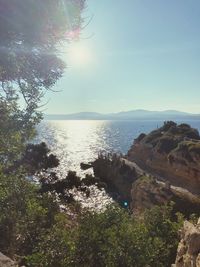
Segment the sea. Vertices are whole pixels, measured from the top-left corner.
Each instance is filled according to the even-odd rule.
[[[56,155],[60,161],[60,164],[56,171],[61,178],[66,176],[68,170],[75,171],[79,176],[84,177],[86,173],[91,172],[93,170],[86,171],[82,171],[80,167],[81,162],[87,163],[96,159],[101,152],[126,154],[132,145],[135,138],[142,133],[147,133],[163,125],[164,121],[158,120],[112,121],[91,120],[48,120],[40,122],[37,129],[38,133],[35,143],[46,142],[52,153]],[[96,207],[104,200],[105,204],[110,201],[106,193],[102,191],[100,192],[94,187],[91,195],[94,199],[86,200],[77,192],[77,199],[80,199],[88,207]],[[198,120],[182,121],[175,121],[178,123],[187,123],[200,131],[200,121]]]

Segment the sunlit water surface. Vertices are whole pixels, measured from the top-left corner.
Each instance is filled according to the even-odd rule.
[[[119,152],[126,154],[132,144],[134,139],[142,132],[147,133],[163,124],[163,121],[154,121],[150,120],[142,121],[100,121],[88,120],[62,121],[56,120],[58,121],[43,121],[38,127],[38,136],[36,142],[44,141],[55,155],[60,159],[60,165],[57,171],[61,178],[66,175],[68,170],[72,170],[77,172],[77,174],[83,177],[86,172],[81,171],[80,164],[82,162],[86,163],[94,160],[98,155],[98,153],[103,151],[110,152]],[[102,204],[109,203],[110,200],[103,190],[101,192],[94,187],[91,187],[91,196],[88,200],[83,196],[76,193],[78,199],[79,199],[88,207],[96,207]],[[195,120],[193,121],[183,121],[188,123],[192,126],[200,130],[200,121]],[[181,123],[182,121],[177,122]]]

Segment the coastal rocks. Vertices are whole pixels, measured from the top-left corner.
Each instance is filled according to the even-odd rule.
[[[153,206],[157,205],[161,206],[167,204],[172,201],[174,204],[173,208],[175,213],[178,211],[182,213],[186,216],[189,217],[191,213],[200,214],[200,199],[194,195],[186,191],[181,191],[177,188],[170,185],[169,182],[165,182],[157,181],[154,177],[146,176],[141,177],[134,182],[132,186],[131,193],[131,209],[134,214],[140,214],[147,209],[151,209]]]
[[[131,202],[131,188],[133,183],[138,177],[138,175],[136,169],[132,166],[128,166],[122,158],[115,154],[112,155],[99,155],[98,159],[96,160],[92,163],[95,177],[101,178],[99,179],[106,184],[106,191],[111,194],[113,198],[119,202],[123,203],[124,200],[126,204]]]
[[[0,267],[16,267],[19,265],[16,265],[14,261],[13,261],[9,258],[0,252]]]
[[[187,221],[184,222],[184,224],[183,228],[181,232],[181,240],[178,246],[177,253],[176,262],[171,266],[174,267],[200,267],[200,218],[199,221],[197,225],[195,226],[191,223]]]
[[[172,199],[173,195],[168,186],[163,183],[162,185],[156,182],[154,178],[152,177],[150,177],[144,176],[140,178],[132,185],[131,194],[132,200],[131,205],[131,209],[134,214],[139,214],[146,210],[151,208],[155,205],[162,205],[167,203]]]
[[[200,136],[197,130],[192,128],[186,124],[182,124],[178,125],[173,122],[166,122],[162,127],[149,133],[148,135],[142,134],[135,140],[133,145],[127,155],[128,160],[136,162],[141,168],[150,173],[159,179],[164,179],[169,181],[172,185],[182,187],[196,194],[200,194]]]

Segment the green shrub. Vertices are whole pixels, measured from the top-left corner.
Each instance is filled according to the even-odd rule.
[[[1,235],[0,244],[0,251],[8,255],[12,256],[15,254],[20,255],[24,255],[31,252],[34,247],[35,247],[43,232],[54,223],[54,217],[58,212],[58,206],[53,197],[47,194],[41,197],[38,193],[38,187],[30,182],[24,177],[20,175],[10,176],[12,175],[6,176],[1,173],[0,176],[0,237]]]

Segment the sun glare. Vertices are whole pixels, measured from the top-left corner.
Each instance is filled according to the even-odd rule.
[[[71,44],[71,47],[69,49],[69,55],[70,65],[71,63],[72,67],[74,66],[85,66],[92,62],[92,56],[91,52],[89,48],[79,43],[76,44]]]

